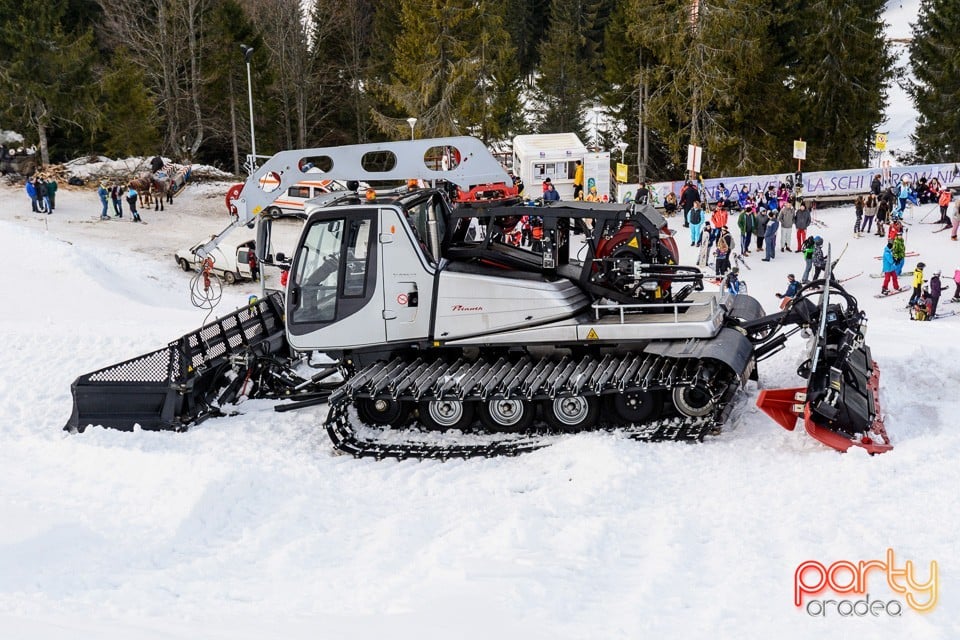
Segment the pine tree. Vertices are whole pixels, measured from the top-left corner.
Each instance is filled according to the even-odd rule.
[[[918,113],[917,126],[913,137],[916,158],[920,163],[956,161],[960,156],[960,75],[960,49],[957,45],[957,28],[960,23],[960,4],[951,0],[922,0],[913,32],[913,37],[909,47],[910,63],[910,92]]]
[[[891,77],[892,61],[884,34],[883,18],[884,0],[860,0],[856,2],[837,2],[833,0],[812,0],[802,3],[792,15],[798,22],[797,36],[791,39],[789,46],[796,58],[788,63],[787,83],[790,89],[791,108],[801,115],[796,136],[808,142],[805,166],[813,170],[866,165],[869,160],[869,153],[877,126],[882,122],[886,95],[886,83]]]
[[[539,47],[541,63],[539,76],[536,82],[538,97],[542,105],[536,118],[538,131],[542,133],[574,132],[582,138],[586,129],[583,113],[583,108],[592,94],[589,88],[594,82],[590,75],[590,67],[581,55],[584,43],[580,6],[567,0],[553,0],[551,4],[550,21],[546,38]]]
[[[400,0],[400,31],[394,44],[390,82],[381,88],[400,117],[380,111],[374,117],[382,130],[396,137],[405,136],[407,125],[403,114],[418,118],[417,127],[426,136],[461,135],[472,130],[484,135],[492,135],[496,124],[517,111],[512,86],[516,81],[516,70],[503,25],[502,3],[453,0],[443,3],[426,0]],[[494,96],[497,91],[504,93],[502,97]]]
[[[141,69],[132,63],[126,50],[122,48],[114,52],[110,68],[105,74],[101,85],[103,110],[103,126],[106,136],[103,142],[103,151],[106,155],[115,157],[136,156],[154,154],[159,146],[161,138],[157,128],[157,116],[154,98],[145,88],[145,80]]]
[[[0,26],[0,91],[5,97],[4,113],[16,126],[31,129],[36,133],[43,165],[49,164],[48,132],[57,124],[94,130],[100,120],[95,98],[98,90],[91,68],[96,58],[91,31],[69,32],[61,24],[67,7],[65,0],[22,0],[16,3],[6,0],[0,4],[0,15],[4,16]]]
[[[683,166],[688,143],[704,147],[704,173],[720,176],[733,171],[743,172],[767,159],[772,142],[765,124],[778,122],[782,119],[781,96],[784,90],[774,82],[766,84],[767,80],[774,77],[773,66],[776,60],[767,49],[773,38],[768,33],[774,18],[764,0],[631,0],[627,5],[627,37],[633,45],[649,53],[643,69],[651,90],[645,102],[645,121],[664,143],[674,166]]]

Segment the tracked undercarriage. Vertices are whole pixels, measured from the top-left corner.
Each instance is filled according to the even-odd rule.
[[[787,429],[801,417],[812,436],[837,449],[861,445],[875,454],[889,448],[878,404],[876,369],[863,342],[863,313],[831,276],[805,288],[786,310],[768,316],[750,296],[705,291],[700,270],[679,264],[677,246],[663,217],[648,206],[589,203],[523,203],[518,198],[452,203],[451,193],[506,191],[486,187],[510,180],[483,147],[467,137],[280,153],[250,177],[235,204],[240,215],[231,227],[258,220],[258,259],[289,272],[285,291],[273,294],[151,354],[81,377],[74,384],[74,413],[66,428],[81,430],[88,425],[182,429],[209,416],[226,413],[239,397],[291,399],[281,410],[330,402],[325,427],[335,447],[355,456],[381,458],[439,458],[510,455],[545,446],[559,434],[588,430],[613,430],[635,440],[698,440],[720,431],[740,387],[757,376],[756,363],[776,354],[790,335],[802,330],[812,334],[810,354],[799,372],[806,385],[768,396],[760,405]],[[436,187],[330,194],[310,203],[295,255],[288,257],[270,251],[270,227],[268,186],[283,188],[305,178],[305,165],[326,166],[326,177],[343,181],[411,178],[434,181]],[[333,386],[324,373],[298,374],[296,365],[315,352],[334,359],[344,380]],[[387,151],[395,156],[393,168],[373,170],[367,157]],[[127,378],[160,360],[163,364],[146,385]],[[197,251],[210,251],[217,239]]]

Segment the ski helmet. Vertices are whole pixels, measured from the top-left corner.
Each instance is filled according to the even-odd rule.
[[[818,236],[815,236],[814,239],[815,244],[819,244],[818,245],[823,243],[823,241],[822,237]]]
[[[926,266],[924,262],[919,262],[916,266],[920,269],[926,268],[924,267]]]

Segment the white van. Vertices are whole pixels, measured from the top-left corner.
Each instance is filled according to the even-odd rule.
[[[253,279],[256,265],[256,260],[254,256],[255,240],[251,239],[238,244],[229,244],[225,243],[211,250],[209,255],[213,260],[213,266],[212,271],[228,284],[233,284],[238,281]],[[199,271],[203,262],[196,254],[197,249],[207,243],[208,239],[197,243],[188,249],[181,249],[175,253],[175,259],[178,265],[186,272]]]

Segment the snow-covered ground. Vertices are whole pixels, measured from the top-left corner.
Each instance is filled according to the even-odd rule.
[[[953,638],[960,636],[956,487],[959,483],[956,379],[960,377],[959,316],[926,323],[911,322],[902,308],[906,298],[876,299],[882,241],[875,236],[853,239],[850,206],[817,212],[829,228],[815,229],[839,251],[849,242],[837,273],[858,276],[847,283],[871,318],[868,340],[882,368],[882,402],[895,450],[872,458],[857,451],[841,456],[800,432],[785,432],[755,408],[758,386],[752,382],[741,396],[725,433],[701,445],[641,444],[608,435],[579,435],[519,458],[446,462],[373,462],[334,454],[322,429],[323,407],[278,414],[265,402],[248,402],[237,417],[210,420],[185,433],[119,432],[93,428],[78,436],[60,431],[71,411],[70,383],[78,375],[154,349],[203,323],[206,312],[189,306],[188,275],[177,269],[172,251],[222,228],[228,221],[222,199],[227,185],[189,185],[165,213],[143,212],[146,226],[120,221],[98,222],[99,204],[92,189],[61,189],[53,216],[34,215],[21,188],[0,187],[0,231],[5,239],[7,305],[0,326],[0,553],[0,638],[369,638],[634,638],[870,637]],[[931,560],[940,562],[940,604],[924,617],[907,608],[899,618],[813,618],[793,605],[794,572],[800,562],[883,559],[888,547],[925,577]],[[908,247],[951,279],[959,246],[933,225],[919,224],[930,204],[909,215]],[[801,273],[801,259],[785,253],[768,264],[751,257],[744,275],[752,294],[773,311],[788,272]],[[802,340],[793,338],[786,352],[761,364],[761,387],[793,386]],[[229,287],[218,314],[241,305],[254,286]],[[871,598],[898,598],[877,572],[868,579]],[[686,263],[694,260],[687,242],[680,242]]]
[[[446,462],[376,462],[335,455],[320,425],[323,407],[279,414],[264,402],[247,402],[236,417],[210,420],[185,433],[119,432],[93,428],[78,436],[60,431],[71,411],[70,384],[78,375],[153,349],[202,324],[207,313],[189,305],[189,277],[174,265],[173,251],[219,231],[228,223],[222,199],[228,184],[190,185],[164,213],[142,212],[147,226],[121,221],[98,222],[99,204],[93,190],[61,187],[55,215],[33,215],[22,189],[0,185],[0,228],[7,258],[6,309],[0,319],[0,549],[0,638],[490,638],[960,638],[960,553],[954,540],[960,525],[956,379],[960,378],[959,316],[917,324],[902,309],[906,296],[877,300],[880,238],[853,238],[851,206],[818,211],[828,228],[813,228],[839,252],[849,244],[837,271],[847,284],[869,316],[868,342],[882,369],[882,403],[895,450],[872,458],[856,451],[841,456],[798,432],[785,432],[756,409],[757,384],[742,393],[725,433],[698,446],[638,443],[607,435],[579,435],[519,458]],[[939,562],[939,605],[923,616],[905,606],[901,616],[813,617],[793,605],[795,570],[803,561],[883,560],[892,548],[899,568],[909,559],[922,581]],[[936,218],[929,204],[908,214],[908,249],[920,251],[928,272],[942,268],[949,290],[959,245],[919,220]],[[755,255],[743,275],[753,295],[773,311],[788,272],[801,273],[803,261],[791,252],[765,264]],[[760,387],[793,386],[802,343],[794,337],[786,351],[760,365]],[[875,570],[867,579],[871,599],[906,601]],[[249,284],[227,288],[218,314],[240,306],[256,288]],[[912,19],[919,1],[893,2],[887,7]],[[685,263],[695,261],[687,242],[680,242]],[[829,592],[815,597],[840,600],[846,596]],[[890,109],[909,110],[894,96]]]

